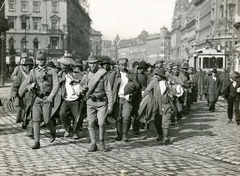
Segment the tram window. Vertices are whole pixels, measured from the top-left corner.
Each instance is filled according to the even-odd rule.
[[[217,57],[217,68],[223,68],[223,57]]]
[[[223,68],[223,57],[216,57],[218,58],[214,57],[203,57],[203,68]]]
[[[207,57],[203,57],[203,68],[209,68],[209,64],[210,66],[209,62],[209,58]]]

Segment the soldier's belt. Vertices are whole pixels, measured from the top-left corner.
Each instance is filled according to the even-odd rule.
[[[46,96],[49,96],[50,94],[50,92],[45,93],[39,92],[34,93],[36,94],[36,96],[42,99],[43,98]]]
[[[98,95],[91,94],[90,97],[91,100],[95,102],[98,101],[105,101],[107,97],[106,98],[106,94],[99,94],[101,95],[97,94]]]

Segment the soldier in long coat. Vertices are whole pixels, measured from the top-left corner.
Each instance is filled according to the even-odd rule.
[[[204,94],[205,82],[205,78],[206,74],[203,72],[201,68],[199,70],[195,75],[196,79],[196,83],[197,93],[200,100],[201,102],[202,100],[202,98]]]
[[[25,61],[23,66],[25,67],[24,71],[20,72],[15,78],[11,88],[11,92],[10,99],[11,101],[15,101],[17,97],[18,100],[16,120],[16,123],[18,123],[22,122],[22,127],[25,128],[27,127],[28,123],[31,119],[30,118],[30,110],[32,97],[32,93],[24,89],[24,91],[21,91],[20,87],[25,87],[26,78],[27,78],[30,71],[33,67],[34,63],[32,59],[31,58],[27,58]],[[27,132],[27,136],[32,137],[33,137],[32,125],[31,123]],[[24,84],[24,86],[20,86],[23,84]],[[20,89],[20,93],[19,91]]]
[[[214,69],[212,71],[212,76],[209,77],[207,81],[206,91],[207,95],[207,97],[209,104],[209,111],[215,112],[215,104],[217,101],[218,97],[220,93],[221,87],[221,81],[219,77],[217,75],[217,71],[218,70]]]
[[[119,140],[124,140],[125,142],[129,141],[128,136],[128,132],[130,128],[131,124],[131,118],[134,104],[133,103],[133,102],[138,94],[140,87],[135,74],[128,71],[127,68],[128,59],[126,58],[120,58],[118,61],[118,69],[111,73],[110,77],[110,81],[112,88],[113,93],[114,111],[113,111],[115,115],[117,121],[116,123],[117,131],[117,135],[116,140],[121,141]],[[135,110],[138,111],[138,109]]]

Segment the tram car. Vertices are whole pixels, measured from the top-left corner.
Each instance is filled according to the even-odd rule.
[[[194,57],[189,60],[189,65],[193,67],[197,70],[201,69],[206,72],[213,69],[214,68],[220,71],[224,68],[224,70],[227,66],[227,58],[225,53],[224,50],[219,49],[221,50],[210,48],[205,48],[195,51],[197,52],[193,55]]]

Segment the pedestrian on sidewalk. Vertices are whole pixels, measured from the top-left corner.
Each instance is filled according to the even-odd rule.
[[[28,80],[27,89],[35,94],[36,97],[33,103],[32,114],[33,112],[33,118],[34,140],[35,142],[31,149],[39,149],[40,147],[40,123],[43,115],[43,119],[45,124],[50,131],[51,136],[50,138],[50,142],[53,143],[56,137],[56,130],[51,119],[51,112],[53,105],[54,98],[57,92],[59,87],[58,83],[58,79],[56,70],[51,68],[48,68],[46,64],[47,62],[47,58],[45,53],[40,53],[37,57],[38,67],[31,70]]]
[[[228,103],[228,121],[229,123],[232,122],[233,116],[233,108],[235,109],[235,113],[237,125],[240,125],[240,115],[239,110],[240,92],[240,79],[239,75],[235,72],[229,74],[230,79],[230,83],[224,88],[226,89],[222,89],[224,93]]]
[[[212,71],[212,75],[207,79],[207,82],[206,91],[209,104],[209,111],[215,112],[215,105],[218,99],[219,93],[220,95],[221,87],[221,81],[219,77],[217,75],[217,69],[213,69]]]
[[[33,59],[29,58],[27,58],[24,63],[23,66],[25,67],[24,71],[20,72],[16,77],[13,82],[11,89],[10,101],[15,101],[16,105],[17,112],[16,117],[16,123],[18,123],[22,122],[22,126],[25,130],[26,129],[28,125],[27,136],[29,137],[33,137],[33,131],[31,115],[31,108],[32,92],[28,91],[26,91],[26,81],[25,81],[28,77],[28,76],[34,65]]]

